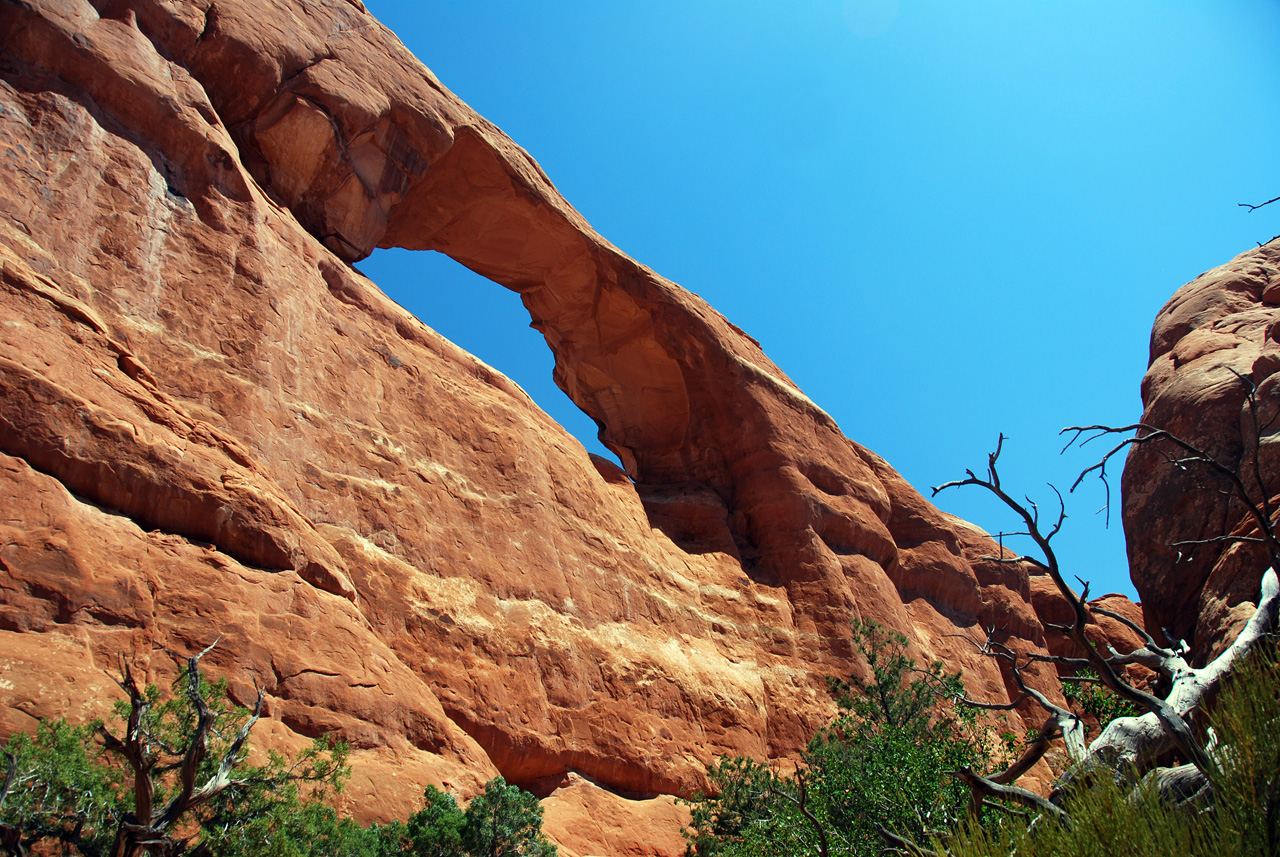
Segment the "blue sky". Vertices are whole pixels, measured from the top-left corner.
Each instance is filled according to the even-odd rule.
[[[611,3],[365,0],[367,5],[448,87],[531,152],[570,202],[619,248],[704,298],[761,342],[765,350],[852,438],[881,454],[921,491],[982,465],[999,432],[1006,434],[1003,477],[1044,504],[1097,457],[1092,450],[1060,456],[1059,428],[1076,423],[1136,421],[1152,319],[1177,286],[1280,232],[1280,204],[1248,215],[1236,205],[1279,195],[1280,3],[1243,0],[1084,2],[853,0]],[[358,267],[423,321],[512,377],[594,452],[594,428],[551,383],[552,357],[515,295],[436,254],[381,250]],[[1069,522],[1056,543],[1067,571],[1093,582],[1093,593],[1131,593],[1118,514],[1104,527],[1101,489],[1092,483],[1068,498]],[[994,532],[1013,523],[974,488],[940,494],[938,505]]]

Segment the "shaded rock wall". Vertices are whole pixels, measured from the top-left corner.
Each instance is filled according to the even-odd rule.
[[[265,740],[285,748],[334,730],[356,746],[350,802],[363,816],[404,816],[430,781],[470,794],[495,771],[548,795],[549,826],[581,852],[630,853],[654,838],[635,818],[673,827],[671,796],[700,787],[706,763],[726,752],[773,758],[795,752],[832,710],[823,677],[852,670],[849,620],[874,618],[906,633],[921,656],[963,669],[972,695],[1007,700],[1005,678],[973,649],[991,626],[1017,650],[1045,647],[1026,570],[980,559],[999,550],[981,530],[936,510],[880,458],[851,441],[740,331],[702,301],[617,251],[576,213],[527,154],[452,95],[354,0],[1,1],[0,22],[0,634],[3,638],[0,733],[30,727],[34,717],[108,709],[101,669],[123,651],[162,682],[173,674],[160,646],[189,652],[222,637],[209,662],[246,702],[256,681],[269,693]],[[380,245],[442,251],[518,293],[556,356],[556,381],[596,421],[627,472],[590,456],[514,384],[404,312],[348,264]]]

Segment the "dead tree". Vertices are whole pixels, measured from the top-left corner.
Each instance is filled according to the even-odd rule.
[[[127,706],[122,706],[123,729],[110,729],[98,722],[90,729],[71,727],[62,719],[41,735],[67,738],[85,752],[67,751],[49,739],[29,744],[16,755],[7,753],[8,771],[0,782],[0,810],[17,795],[17,812],[11,804],[0,823],[0,854],[92,853],[123,857],[208,857],[211,851],[205,828],[228,831],[271,813],[294,811],[298,806],[296,792],[283,786],[306,783],[339,790],[347,774],[345,743],[322,737],[289,760],[272,753],[265,766],[246,765],[248,739],[262,712],[265,693],[259,687],[252,711],[243,710],[226,698],[224,688],[203,684],[200,663],[216,644],[190,657],[173,656],[184,667],[174,687],[176,697],[163,702],[155,686],[142,687],[122,656],[119,677],[111,676],[127,696]],[[69,780],[49,773],[50,769],[72,772]],[[32,753],[24,763],[19,756]]]
[[[1130,445],[1164,443],[1177,452],[1169,457],[1174,466],[1203,465],[1226,478],[1252,520],[1255,532],[1203,540],[1196,543],[1246,542],[1264,545],[1272,564],[1263,577],[1261,597],[1254,615],[1229,648],[1204,667],[1193,668],[1186,643],[1161,646],[1146,630],[1118,614],[1087,603],[1087,584],[1079,594],[1066,583],[1051,543],[1066,517],[1060,493],[1058,515],[1047,531],[1041,527],[1039,509],[1032,501],[1020,502],[1003,489],[997,467],[1004,437],[989,456],[984,477],[967,470],[967,477],[934,488],[934,494],[949,488],[970,485],[986,489],[1020,517],[1026,529],[1017,534],[1031,538],[1041,556],[983,557],[990,562],[1031,565],[1049,576],[1073,610],[1073,623],[1058,628],[1073,640],[1083,656],[1074,658],[1032,655],[1024,660],[989,637],[983,651],[1006,662],[1022,694],[1012,703],[1000,706],[966,701],[984,708],[1012,708],[1030,698],[1049,714],[1035,738],[1018,760],[1000,773],[985,778],[971,771],[956,772],[970,786],[975,802],[993,796],[1036,807],[1064,819],[1060,809],[1047,810],[1044,798],[1011,785],[1039,760],[1056,737],[1065,737],[1070,765],[1055,797],[1084,773],[1104,769],[1124,777],[1154,777],[1161,793],[1181,801],[1204,796],[1217,763],[1212,737],[1202,738],[1193,726],[1194,718],[1234,668],[1263,639],[1275,630],[1280,612],[1280,582],[1274,569],[1280,565],[1280,542],[1275,535],[1275,512],[1255,450],[1251,473],[1241,476],[1242,468],[1226,465],[1202,450],[1156,427],[1139,424],[1118,428],[1095,426],[1069,428],[1073,441],[1132,432],[1075,482],[1096,471],[1105,481],[1107,462]],[[1145,713],[1113,720],[1094,741],[1085,747],[1080,719],[1023,682],[1021,670],[1036,661],[1094,670],[1103,684]],[[1100,651],[1085,636],[1092,614],[1104,615],[1125,624],[1142,638],[1144,646],[1132,652]],[[1122,673],[1128,664],[1141,664],[1163,677],[1169,689],[1162,698],[1133,685]],[[1256,431],[1261,434],[1252,382],[1242,378],[1249,386],[1249,405]],[[1175,750],[1186,762],[1172,767],[1159,767],[1159,761]],[[1256,483],[1253,491],[1245,480]]]
[[[1280,200],[1279,196],[1258,204],[1238,203],[1238,207],[1246,208],[1250,212],[1251,212],[1274,203]]]

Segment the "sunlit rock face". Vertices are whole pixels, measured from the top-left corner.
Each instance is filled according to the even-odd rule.
[[[1275,444],[1280,418],[1280,242],[1272,241],[1204,274],[1178,290],[1160,312],[1153,328],[1149,368],[1142,382],[1143,423],[1172,433],[1237,473],[1254,504],[1269,502],[1273,517],[1280,486],[1280,448]],[[1257,532],[1231,480],[1195,462],[1177,462],[1190,454],[1164,443],[1132,449],[1124,467],[1124,514],[1130,564],[1149,628],[1164,628],[1176,638],[1190,641],[1203,659],[1228,644],[1252,613],[1267,560],[1255,544],[1221,541],[1222,536]]]
[[[972,696],[1009,699],[1002,673],[975,650],[990,630],[1018,651],[1044,650],[1044,630],[1032,603],[1056,603],[1021,567],[984,560],[999,550],[981,530],[936,510],[879,457],[851,441],[743,333],[695,296],[617,251],[577,214],[525,152],[448,91],[355,0],[219,0],[211,2],[37,0],[0,4],[0,662],[0,733],[30,728],[38,716],[106,714],[113,690],[104,673],[122,653],[157,682],[174,675],[167,649],[188,653],[220,641],[206,662],[247,703],[257,683],[268,695],[259,741],[286,749],[335,731],[355,746],[347,805],[363,819],[406,816],[431,781],[468,796],[496,772],[545,796],[549,827],[571,854],[680,853],[678,795],[701,787],[706,764],[721,754],[792,755],[833,711],[823,678],[852,670],[850,619],[874,619],[906,633],[918,655],[963,670]],[[379,246],[441,251],[518,293],[556,356],[556,381],[594,419],[626,470],[590,456],[515,385],[399,308],[348,264]]]

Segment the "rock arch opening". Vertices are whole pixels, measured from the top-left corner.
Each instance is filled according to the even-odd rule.
[[[586,447],[587,451],[618,465],[617,457],[598,440],[596,423],[579,409],[552,380],[554,357],[541,334],[530,327],[528,313],[522,305],[518,295],[474,272],[440,252],[394,249],[378,249],[355,266],[387,295],[433,329],[516,382],[550,416]]]

